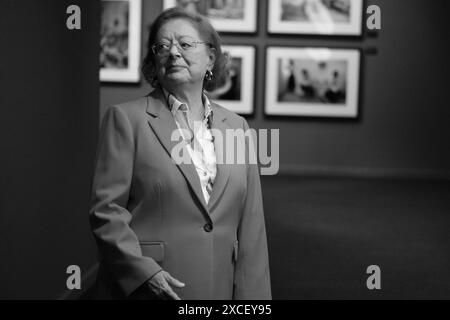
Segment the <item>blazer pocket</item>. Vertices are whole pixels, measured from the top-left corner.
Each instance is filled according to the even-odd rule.
[[[140,244],[143,257],[144,256],[152,258],[157,262],[164,262],[165,250],[164,242],[152,241],[141,241]]]
[[[239,241],[237,240],[236,240],[233,245],[233,262],[237,262],[238,258],[239,245]]]

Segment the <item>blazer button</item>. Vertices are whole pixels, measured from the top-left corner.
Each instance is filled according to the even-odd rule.
[[[213,227],[211,223],[206,223],[204,226],[204,230],[209,233],[210,232],[213,230]]]

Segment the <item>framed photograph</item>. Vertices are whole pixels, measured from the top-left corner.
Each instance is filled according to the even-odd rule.
[[[265,114],[272,115],[307,116],[326,117],[341,117],[350,118],[357,117],[358,113],[360,65],[361,54],[359,49],[304,48],[280,47],[269,47],[267,50]]]
[[[216,30],[220,32],[245,32],[252,33],[257,31],[257,0],[163,0],[163,8],[166,9],[171,7],[178,6],[190,11],[199,13],[208,17]]]
[[[101,0],[101,26],[100,49],[100,80],[106,82],[139,82],[140,78],[139,66],[140,62],[141,38],[141,0]]]
[[[292,34],[329,35],[354,36],[362,35],[363,0],[269,0],[269,16],[268,29],[269,33]]]
[[[233,112],[243,115],[253,114],[254,106],[254,85],[255,63],[255,47],[251,46],[222,46],[223,51],[229,52],[231,59],[231,65],[228,72],[228,75],[221,85],[213,91],[208,92],[208,96],[214,101]]]

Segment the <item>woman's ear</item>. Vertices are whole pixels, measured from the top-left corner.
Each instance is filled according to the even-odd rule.
[[[209,53],[209,61],[210,59],[208,66],[209,70],[212,70],[214,66],[216,59],[216,49],[214,48],[210,48]]]

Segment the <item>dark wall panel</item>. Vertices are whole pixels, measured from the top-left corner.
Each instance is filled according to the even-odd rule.
[[[1,36],[0,95],[1,112],[0,123],[0,166],[1,170],[0,187],[0,298],[56,298],[66,290],[66,269],[68,265],[75,264],[80,266],[83,272],[95,262],[95,249],[88,225],[88,211],[89,191],[96,145],[98,122],[98,55],[99,5],[97,1],[83,0],[24,1],[2,0],[0,15]],[[78,31],[69,31],[66,27],[66,8],[73,3],[81,7],[82,29]]]

